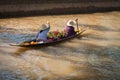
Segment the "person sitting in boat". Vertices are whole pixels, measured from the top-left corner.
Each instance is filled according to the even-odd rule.
[[[75,24],[76,26],[76,21],[72,20],[69,20],[67,23],[67,25],[65,29],[66,34],[66,38],[67,37],[77,34],[76,33],[74,29]]]
[[[41,28],[40,26],[40,30],[37,34],[36,37],[36,41],[39,42],[45,42],[47,39],[47,35],[50,29],[50,23],[48,21],[47,24],[42,24]]]

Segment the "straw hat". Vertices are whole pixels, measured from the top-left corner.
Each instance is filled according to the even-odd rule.
[[[76,21],[72,20],[70,20],[67,22],[67,26],[75,26],[76,25]]]
[[[44,30],[48,28],[48,25],[46,24],[42,24],[40,28],[40,30]]]

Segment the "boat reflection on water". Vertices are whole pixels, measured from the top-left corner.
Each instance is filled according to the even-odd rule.
[[[120,72],[120,63],[119,65],[120,59],[119,60],[120,53],[120,47],[119,42],[120,44],[120,36],[119,38],[120,30],[119,26],[120,20],[119,16],[120,18],[119,12],[110,12],[106,13],[102,13],[86,14],[68,15],[48,16],[38,16],[32,17],[16,18],[4,19],[0,19],[0,79],[5,80],[10,79],[17,80],[15,79],[22,80],[75,80],[114,80],[112,79],[119,80],[120,78],[119,76]],[[74,18],[79,18],[79,25],[81,25],[85,27],[89,27],[89,30],[82,34],[82,37],[80,36],[62,43],[48,46],[46,47],[36,47],[30,48],[14,46],[10,46],[9,43],[18,43],[22,42],[26,40],[33,39],[39,29],[39,24],[44,23],[49,19],[51,23],[51,30],[57,30],[55,29],[63,30],[66,23],[69,19],[76,19]]]

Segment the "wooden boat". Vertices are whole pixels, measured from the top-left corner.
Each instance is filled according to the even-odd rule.
[[[19,44],[9,44],[13,46],[27,47],[32,47],[45,46],[51,45],[65,41],[66,41],[77,36],[78,36],[83,33],[86,29],[78,29],[80,30],[76,31],[76,34],[71,36],[59,39],[55,41],[49,42],[39,43],[31,44],[27,44],[25,43],[35,42],[36,40],[35,39],[33,40],[26,41]]]

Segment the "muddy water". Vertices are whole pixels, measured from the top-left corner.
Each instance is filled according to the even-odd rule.
[[[18,18],[0,19],[0,80],[119,80],[120,78],[120,24],[120,12],[111,12],[107,13],[102,13],[86,14],[68,15],[48,16],[44,16],[26,17]],[[76,19],[74,18],[79,18],[79,26],[85,27],[89,27],[89,29],[85,32],[82,35],[63,43],[58,44],[45,47],[31,48],[24,48],[20,47],[10,46],[9,43],[19,43],[26,40],[33,39],[39,29],[39,28],[42,23],[46,23],[46,21],[50,21],[51,25],[51,31],[56,29],[63,30],[67,21],[70,19]]]

